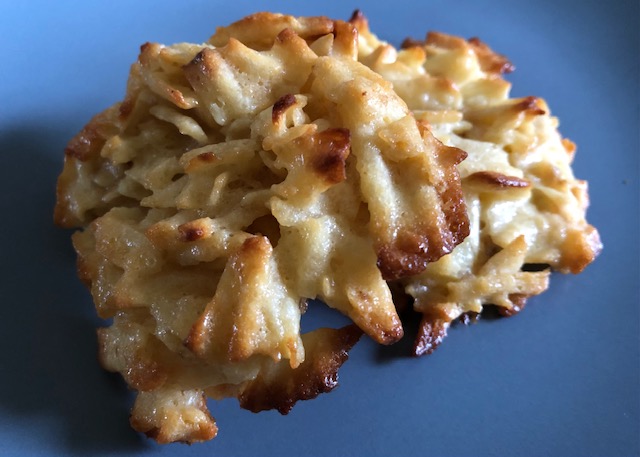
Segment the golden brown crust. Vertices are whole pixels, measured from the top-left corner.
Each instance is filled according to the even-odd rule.
[[[276,409],[282,414],[287,414],[297,401],[315,398],[320,394],[333,390],[338,384],[338,370],[348,358],[348,352],[357,342],[363,333],[355,324],[339,329],[322,328],[303,335],[303,341],[309,357],[295,370],[283,364],[275,365],[269,370],[262,370],[255,379],[242,388],[238,398],[241,407],[254,412],[270,409]]]
[[[501,173],[492,171],[482,171],[473,173],[465,178],[465,183],[477,189],[484,189],[490,191],[498,191],[504,189],[520,189],[530,187],[530,183],[528,180],[514,176],[507,176]]]
[[[522,294],[509,294],[508,298],[514,306],[510,307],[512,308],[498,307],[498,311],[500,315],[506,317],[510,317],[515,315],[522,311],[526,305],[529,296]]]
[[[97,115],[73,138],[69,142],[64,151],[65,156],[73,158],[82,161],[86,161],[97,156],[108,138],[114,134],[114,127],[111,116],[111,112],[105,112]]]
[[[449,323],[445,320],[433,318],[427,314],[423,314],[414,343],[413,350],[413,355],[417,357],[419,356],[431,354],[441,343],[446,336]]]
[[[438,183],[438,190],[441,196],[441,205],[447,209],[443,213],[443,221],[439,227],[431,223],[420,224],[415,231],[399,231],[393,243],[381,247],[378,251],[378,265],[385,279],[392,280],[415,275],[423,271],[429,263],[437,260],[450,252],[468,236],[469,232],[468,220],[462,192],[460,186],[460,178],[454,167],[466,158],[466,153],[460,149],[445,146],[433,136],[423,123],[417,123],[426,143],[431,149],[437,161],[442,174]]]
[[[561,249],[562,254],[559,263],[559,270],[576,274],[582,272],[600,253],[603,246],[598,232],[593,226],[589,226],[584,230],[578,230],[574,229],[567,232],[564,242]]]
[[[425,41],[421,42],[411,39],[405,40],[402,47],[411,47],[423,45],[452,50],[471,50],[475,55],[483,72],[491,74],[498,74],[509,73],[515,70],[514,65],[504,56],[495,52],[478,38],[474,37],[468,40],[458,37],[438,32],[432,31],[428,33]]]
[[[584,220],[588,201],[586,182],[574,179],[570,166],[576,145],[558,135],[556,122],[542,98],[509,99],[509,84],[500,77],[514,68],[508,60],[475,37],[469,40],[433,31],[422,42],[407,40],[399,51],[370,33],[366,17],[357,10],[349,21],[258,13],[216,31],[207,44],[144,44],[131,72],[124,100],[96,117],[69,143],[57,190],[56,223],[84,228],[73,236],[80,278],[90,287],[99,316],[113,319],[111,326],[98,331],[100,361],[105,369],[117,372],[138,392],[131,418],[133,428],[160,442],[195,442],[214,438],[218,429],[206,406],[206,397],[239,397],[242,406],[255,411],[271,408],[287,413],[294,403],[333,389],[348,352],[363,332],[380,344],[393,344],[405,334],[396,309],[406,307],[407,294],[423,317],[413,353],[428,354],[440,344],[451,322],[481,313],[483,305],[494,304],[503,316],[518,313],[529,298],[547,289],[549,271],[527,271],[526,264],[543,264],[564,272],[579,272],[598,255],[601,245],[597,231]],[[308,299],[318,298],[349,317],[355,325],[300,334],[300,319]]]
[[[407,49],[416,48],[420,49],[425,45],[425,41],[424,40],[420,40],[409,37],[406,37],[402,42],[400,48],[404,50]]]
[[[474,37],[467,40],[478,57],[482,70],[488,73],[499,74],[509,73],[515,71],[515,66],[503,55],[496,53],[487,45],[478,38]]]
[[[305,39],[311,39],[332,33],[334,29],[334,21],[326,17],[295,17],[265,12],[260,12],[248,16],[225,27],[218,28],[215,34],[209,39],[209,43],[215,46],[225,46],[232,37],[252,48],[260,50],[269,48],[273,41],[273,37],[277,36],[283,29],[290,29],[298,35]]]
[[[313,172],[319,176],[329,184],[336,184],[346,180],[346,161],[350,151],[350,134],[349,130],[342,128],[331,128],[315,134],[308,138],[308,143],[302,146],[309,151],[309,164]]]
[[[287,109],[291,107],[295,104],[297,100],[293,94],[285,94],[276,101],[273,106],[272,111],[272,122],[275,124],[280,122]]]
[[[584,220],[588,199],[584,183],[574,178],[570,165],[575,153],[575,144],[559,135],[556,120],[543,100],[537,97],[509,98],[510,85],[499,76],[513,69],[507,59],[491,50],[478,39],[468,40],[436,32],[429,33],[424,41],[407,39],[397,55],[369,33],[365,22],[358,20],[361,37],[365,38],[359,59],[393,83],[396,91],[407,101],[417,119],[439,139],[448,145],[460,147],[468,153],[468,158],[458,165],[470,221],[469,236],[448,255],[428,264],[423,273],[402,280],[409,294],[415,297],[414,307],[428,317],[429,326],[439,320],[449,322],[471,313],[480,313],[484,304],[495,303],[502,314],[512,314],[523,307],[525,297],[540,293],[546,288],[547,272],[522,270],[526,264],[543,264],[562,272],[577,272],[595,259],[602,247],[597,231]],[[508,295],[494,294],[489,281],[499,281]]]
[[[378,265],[385,279],[395,279],[422,271],[427,263],[448,253],[464,238],[467,217],[455,166],[459,154],[441,153],[441,149],[449,149],[433,138],[428,130],[422,130],[399,97],[390,90],[389,84],[377,75],[355,62],[320,58],[314,68],[315,79],[311,89],[312,94],[320,93],[329,94],[329,100],[335,104],[335,116],[339,116],[351,135],[351,155],[355,157],[363,198],[371,215],[370,230],[378,258]],[[386,106],[390,114],[386,123],[371,111],[362,111],[357,107],[364,106]]]

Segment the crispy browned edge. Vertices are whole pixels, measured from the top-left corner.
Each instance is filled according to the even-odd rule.
[[[427,221],[415,231],[406,231],[398,233],[394,243],[380,247],[377,252],[378,260],[377,264],[385,280],[393,280],[417,274],[423,271],[429,263],[435,261],[449,253],[469,235],[470,227],[459,175],[456,166],[466,158],[467,154],[461,149],[444,145],[432,135],[426,123],[418,121],[417,124],[428,147],[434,154],[439,168],[443,174],[443,178],[435,185],[441,204],[441,209],[445,219],[443,226],[436,225],[431,221]]]
[[[253,412],[276,408],[281,414],[287,414],[297,401],[312,399],[335,388],[338,383],[338,370],[348,358],[348,351],[355,345],[362,335],[362,331],[354,324],[338,329],[321,328],[302,336],[306,354],[305,361],[294,370],[288,364],[280,363],[265,372],[260,372],[257,378],[248,384],[241,392],[239,396],[240,406]]]

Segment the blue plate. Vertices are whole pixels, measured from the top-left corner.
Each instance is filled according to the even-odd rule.
[[[639,2],[587,0],[443,1],[294,2],[201,0],[188,2],[112,0],[108,2],[41,1],[3,2],[0,8],[0,131],[1,273],[0,455],[263,455],[267,456],[358,455],[639,456],[639,185]],[[240,409],[234,399],[209,405],[220,427],[219,437],[207,444],[160,446],[130,430],[127,420],[132,396],[118,377],[102,372],[96,361],[95,327],[99,325],[89,295],[76,277],[70,232],[52,226],[55,180],[61,168],[65,143],[96,113],[122,98],[129,67],[143,42],[204,41],[218,27],[257,10],[278,10],[298,15],[322,14],[346,19],[357,6],[365,11],[376,34],[397,45],[407,36],[422,38],[428,29],[481,39],[511,59],[518,69],[509,76],[515,96],[537,95],[544,98],[561,121],[561,132],[579,144],[574,173],[590,183],[591,207],[587,217],[600,231],[606,248],[597,261],[578,277],[553,275],[550,290],[531,301],[525,311],[512,319],[483,320],[474,326],[456,326],[435,354],[417,360],[404,356],[405,347],[380,348],[366,340],[356,347],[340,374],[340,386],[332,393],[297,405],[287,417],[271,412],[255,414]],[[328,318],[316,309],[310,319]]]

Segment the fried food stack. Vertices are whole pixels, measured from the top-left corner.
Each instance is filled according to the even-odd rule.
[[[138,61],[132,66],[125,99],[93,118],[66,148],[64,169],[59,179],[55,220],[61,226],[82,228],[73,235],[80,276],[91,291],[99,316],[112,322],[98,331],[101,365],[118,373],[138,392],[131,418],[132,427],[162,443],[213,439],[218,429],[207,408],[206,398],[237,397],[242,407],[255,411],[274,408],[286,414],[296,401],[313,398],[337,385],[337,371],[363,332],[380,344],[392,344],[404,336],[392,289],[412,296],[413,308],[423,316],[413,353],[430,353],[442,340],[450,323],[492,303],[508,316],[521,310],[527,298],[547,289],[549,269],[577,273],[595,258],[601,247],[597,231],[584,220],[588,200],[585,182],[574,179],[570,165],[576,147],[557,133],[557,121],[540,98],[509,99],[509,84],[500,77],[512,64],[480,42],[431,32],[424,41],[407,40],[399,51],[370,33],[366,18],[357,11],[349,21],[258,13],[219,30],[205,44],[143,45]],[[301,335],[300,320],[308,299],[317,299],[347,315],[354,323],[341,329],[322,328]]]

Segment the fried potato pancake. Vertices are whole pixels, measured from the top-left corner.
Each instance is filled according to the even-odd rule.
[[[407,40],[399,50],[374,36],[363,14],[356,12],[349,21],[257,13],[219,30],[204,44],[144,44],[131,70],[124,100],[97,115],[69,142],[57,190],[56,224],[81,229],[73,235],[79,275],[90,289],[99,316],[112,322],[98,331],[100,361],[105,369],[120,373],[137,395],[130,420],[133,427],[161,443],[205,441],[216,436],[218,428],[207,407],[207,398],[237,397],[241,407],[256,411],[273,408],[287,414],[296,401],[310,399],[337,386],[337,371],[363,333],[380,344],[391,344],[403,337],[403,328],[391,290],[400,288],[413,299],[413,308],[423,316],[413,353],[429,353],[441,342],[450,323],[493,303],[507,316],[520,311],[528,298],[547,289],[549,271],[530,266],[545,265],[562,272],[578,273],[596,257],[601,247],[597,231],[584,220],[588,202],[586,182],[574,179],[570,165],[576,146],[561,136],[545,102],[538,98],[511,99],[503,74],[514,69],[510,62],[480,41],[431,32],[424,40]],[[340,329],[321,328],[302,335],[300,322],[308,299],[318,299],[349,317],[354,324]]]

